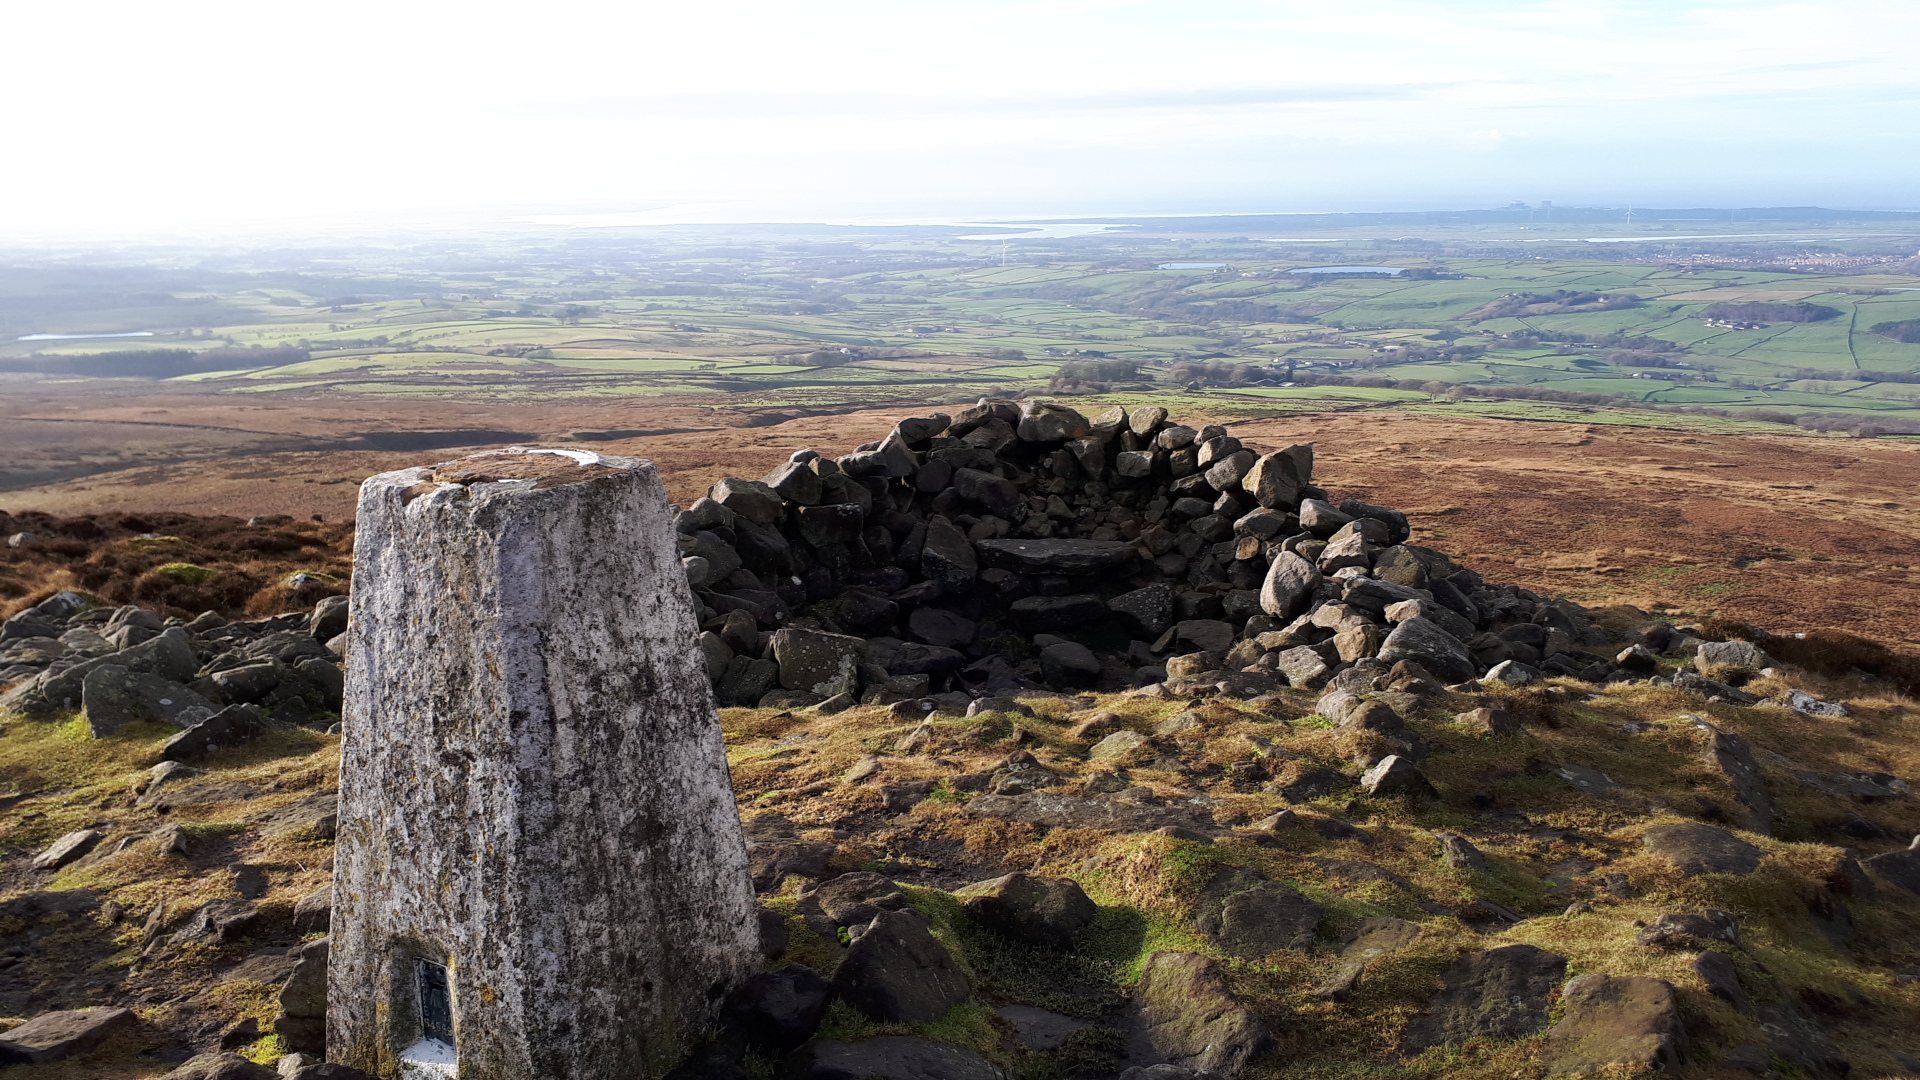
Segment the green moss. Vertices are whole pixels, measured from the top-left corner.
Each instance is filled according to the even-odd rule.
[[[212,569],[185,562],[176,562],[162,565],[155,572],[176,582],[188,585],[198,585],[218,576],[218,572]]]

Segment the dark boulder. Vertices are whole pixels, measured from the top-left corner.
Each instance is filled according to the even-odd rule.
[[[1006,876],[970,885],[954,893],[978,924],[1003,936],[1041,946],[1064,950],[1071,948],[1073,935],[1091,923],[1098,909],[1075,881],[1017,872]]]
[[[832,982],[840,998],[862,1015],[878,1023],[928,1023],[942,1018],[950,1008],[966,1000],[972,992],[971,980],[961,971],[944,945],[932,936],[923,917],[914,912],[884,911],[875,916],[851,945]]]

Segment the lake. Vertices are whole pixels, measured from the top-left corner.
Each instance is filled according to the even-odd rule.
[[[1290,269],[1289,273],[1300,274],[1367,274],[1394,275],[1402,272],[1405,268],[1377,266],[1322,266]]]

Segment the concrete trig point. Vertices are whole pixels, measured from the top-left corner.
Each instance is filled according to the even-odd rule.
[[[369,478],[359,500],[329,975],[328,1059],[381,1075],[513,1080],[586,1080],[660,1074],[673,1066],[730,985],[752,970],[758,941],[754,899],[721,736],[663,486],[651,462],[579,452],[512,449]]]

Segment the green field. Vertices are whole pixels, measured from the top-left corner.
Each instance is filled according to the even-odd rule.
[[[1920,432],[1920,347],[1870,332],[1873,325],[1920,318],[1920,267],[1893,254],[1912,238],[1877,241],[1885,257],[1842,269],[1786,267],[1744,241],[1689,241],[1690,256],[1649,256],[1645,245],[1577,244],[1567,235],[1504,242],[1481,227],[1312,245],[1164,232],[1017,240],[1001,265],[999,247],[920,231],[848,237],[769,228],[714,235],[669,230],[544,242],[496,237],[458,253],[352,250],[216,272],[142,270],[154,281],[108,289],[70,265],[58,289],[19,265],[0,278],[0,369],[56,374],[71,357],[136,349],[220,350],[170,379],[223,393],[315,392],[496,399],[684,395],[801,406],[909,401],[952,402],[1012,391],[1096,394],[1154,387],[1272,406],[1294,401],[1489,411],[1569,407],[1766,414],[1773,423],[1813,416]],[[1814,321],[1710,322],[1713,303],[1809,303],[1834,314]],[[1408,267],[1416,276],[1320,276],[1288,273],[1304,264]],[[24,335],[135,332],[141,339],[13,340]],[[1155,270],[1159,260],[1226,262],[1219,270]],[[1850,243],[1837,240],[1806,252],[1846,256]],[[281,351],[255,361],[253,347]]]

